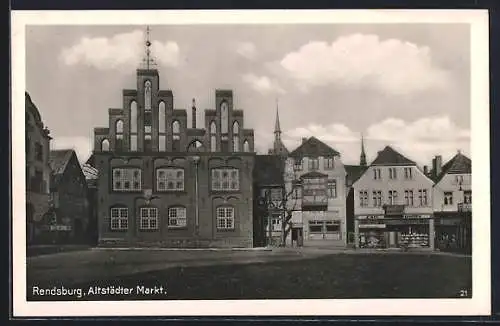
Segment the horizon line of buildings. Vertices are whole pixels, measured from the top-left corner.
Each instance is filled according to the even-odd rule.
[[[158,69],[149,66],[149,40],[147,46],[147,68],[136,70],[137,88],[122,90],[121,108],[109,108],[107,126],[94,128],[94,151],[82,168],[73,150],[51,151],[49,131],[42,123],[39,111],[26,92],[26,158],[27,238],[30,243],[57,241],[76,241],[79,234],[102,246],[231,247],[253,247],[269,245],[383,247],[414,247],[431,249],[453,246],[465,248],[470,245],[471,225],[471,160],[460,152],[444,165],[439,155],[433,159],[431,170],[419,168],[415,162],[388,146],[380,150],[371,164],[367,163],[363,136],[359,165],[345,165],[339,152],[315,137],[304,138],[292,152],[282,143],[278,107],[276,111],[273,146],[266,155],[257,155],[254,146],[254,130],[245,125],[244,112],[234,106],[232,90],[216,89],[214,108],[204,110],[204,127],[198,126],[196,119],[196,104],[193,98],[190,126],[187,110],[175,108],[172,89],[161,89]]]

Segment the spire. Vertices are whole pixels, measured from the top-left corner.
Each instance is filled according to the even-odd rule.
[[[279,136],[281,133],[279,118],[278,105],[278,99],[276,99],[276,114],[275,127],[275,131],[274,129],[275,136]]]
[[[152,44],[150,40],[150,30],[149,26],[147,26],[146,31],[145,51],[145,55],[146,55],[143,61],[145,64],[147,70],[151,69],[150,68],[150,66],[152,66],[156,65],[156,64],[155,60],[151,57],[151,52],[150,48]]]
[[[366,158],[365,150],[364,145],[364,138],[362,133],[361,136],[361,149],[360,162],[360,166],[365,166],[367,165]]]

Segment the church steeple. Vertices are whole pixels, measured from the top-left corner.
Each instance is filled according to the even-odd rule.
[[[364,138],[362,133],[361,135],[361,147],[360,162],[360,166],[366,167],[365,166],[367,165],[366,158],[365,150],[364,145]]]
[[[274,131],[275,137],[275,141],[280,139],[281,137],[281,132],[279,118],[278,101],[277,99],[276,101],[276,113],[275,126]]]

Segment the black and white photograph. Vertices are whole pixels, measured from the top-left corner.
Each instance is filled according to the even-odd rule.
[[[490,312],[490,241],[488,31],[488,12],[476,10],[438,11],[229,11],[13,12],[12,21],[12,129],[13,203],[12,230],[14,315],[25,316],[264,315],[482,315]]]

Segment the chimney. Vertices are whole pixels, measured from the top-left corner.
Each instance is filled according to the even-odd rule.
[[[428,176],[428,166],[426,165],[422,167],[424,168],[423,169],[424,175]]]
[[[195,129],[196,127],[196,103],[194,97],[192,100],[192,128]]]
[[[436,177],[440,175],[442,168],[442,156],[440,155],[436,155],[432,162],[433,164],[433,176],[435,176]]]
[[[307,138],[306,137],[302,137],[302,144],[304,144],[307,140]]]

